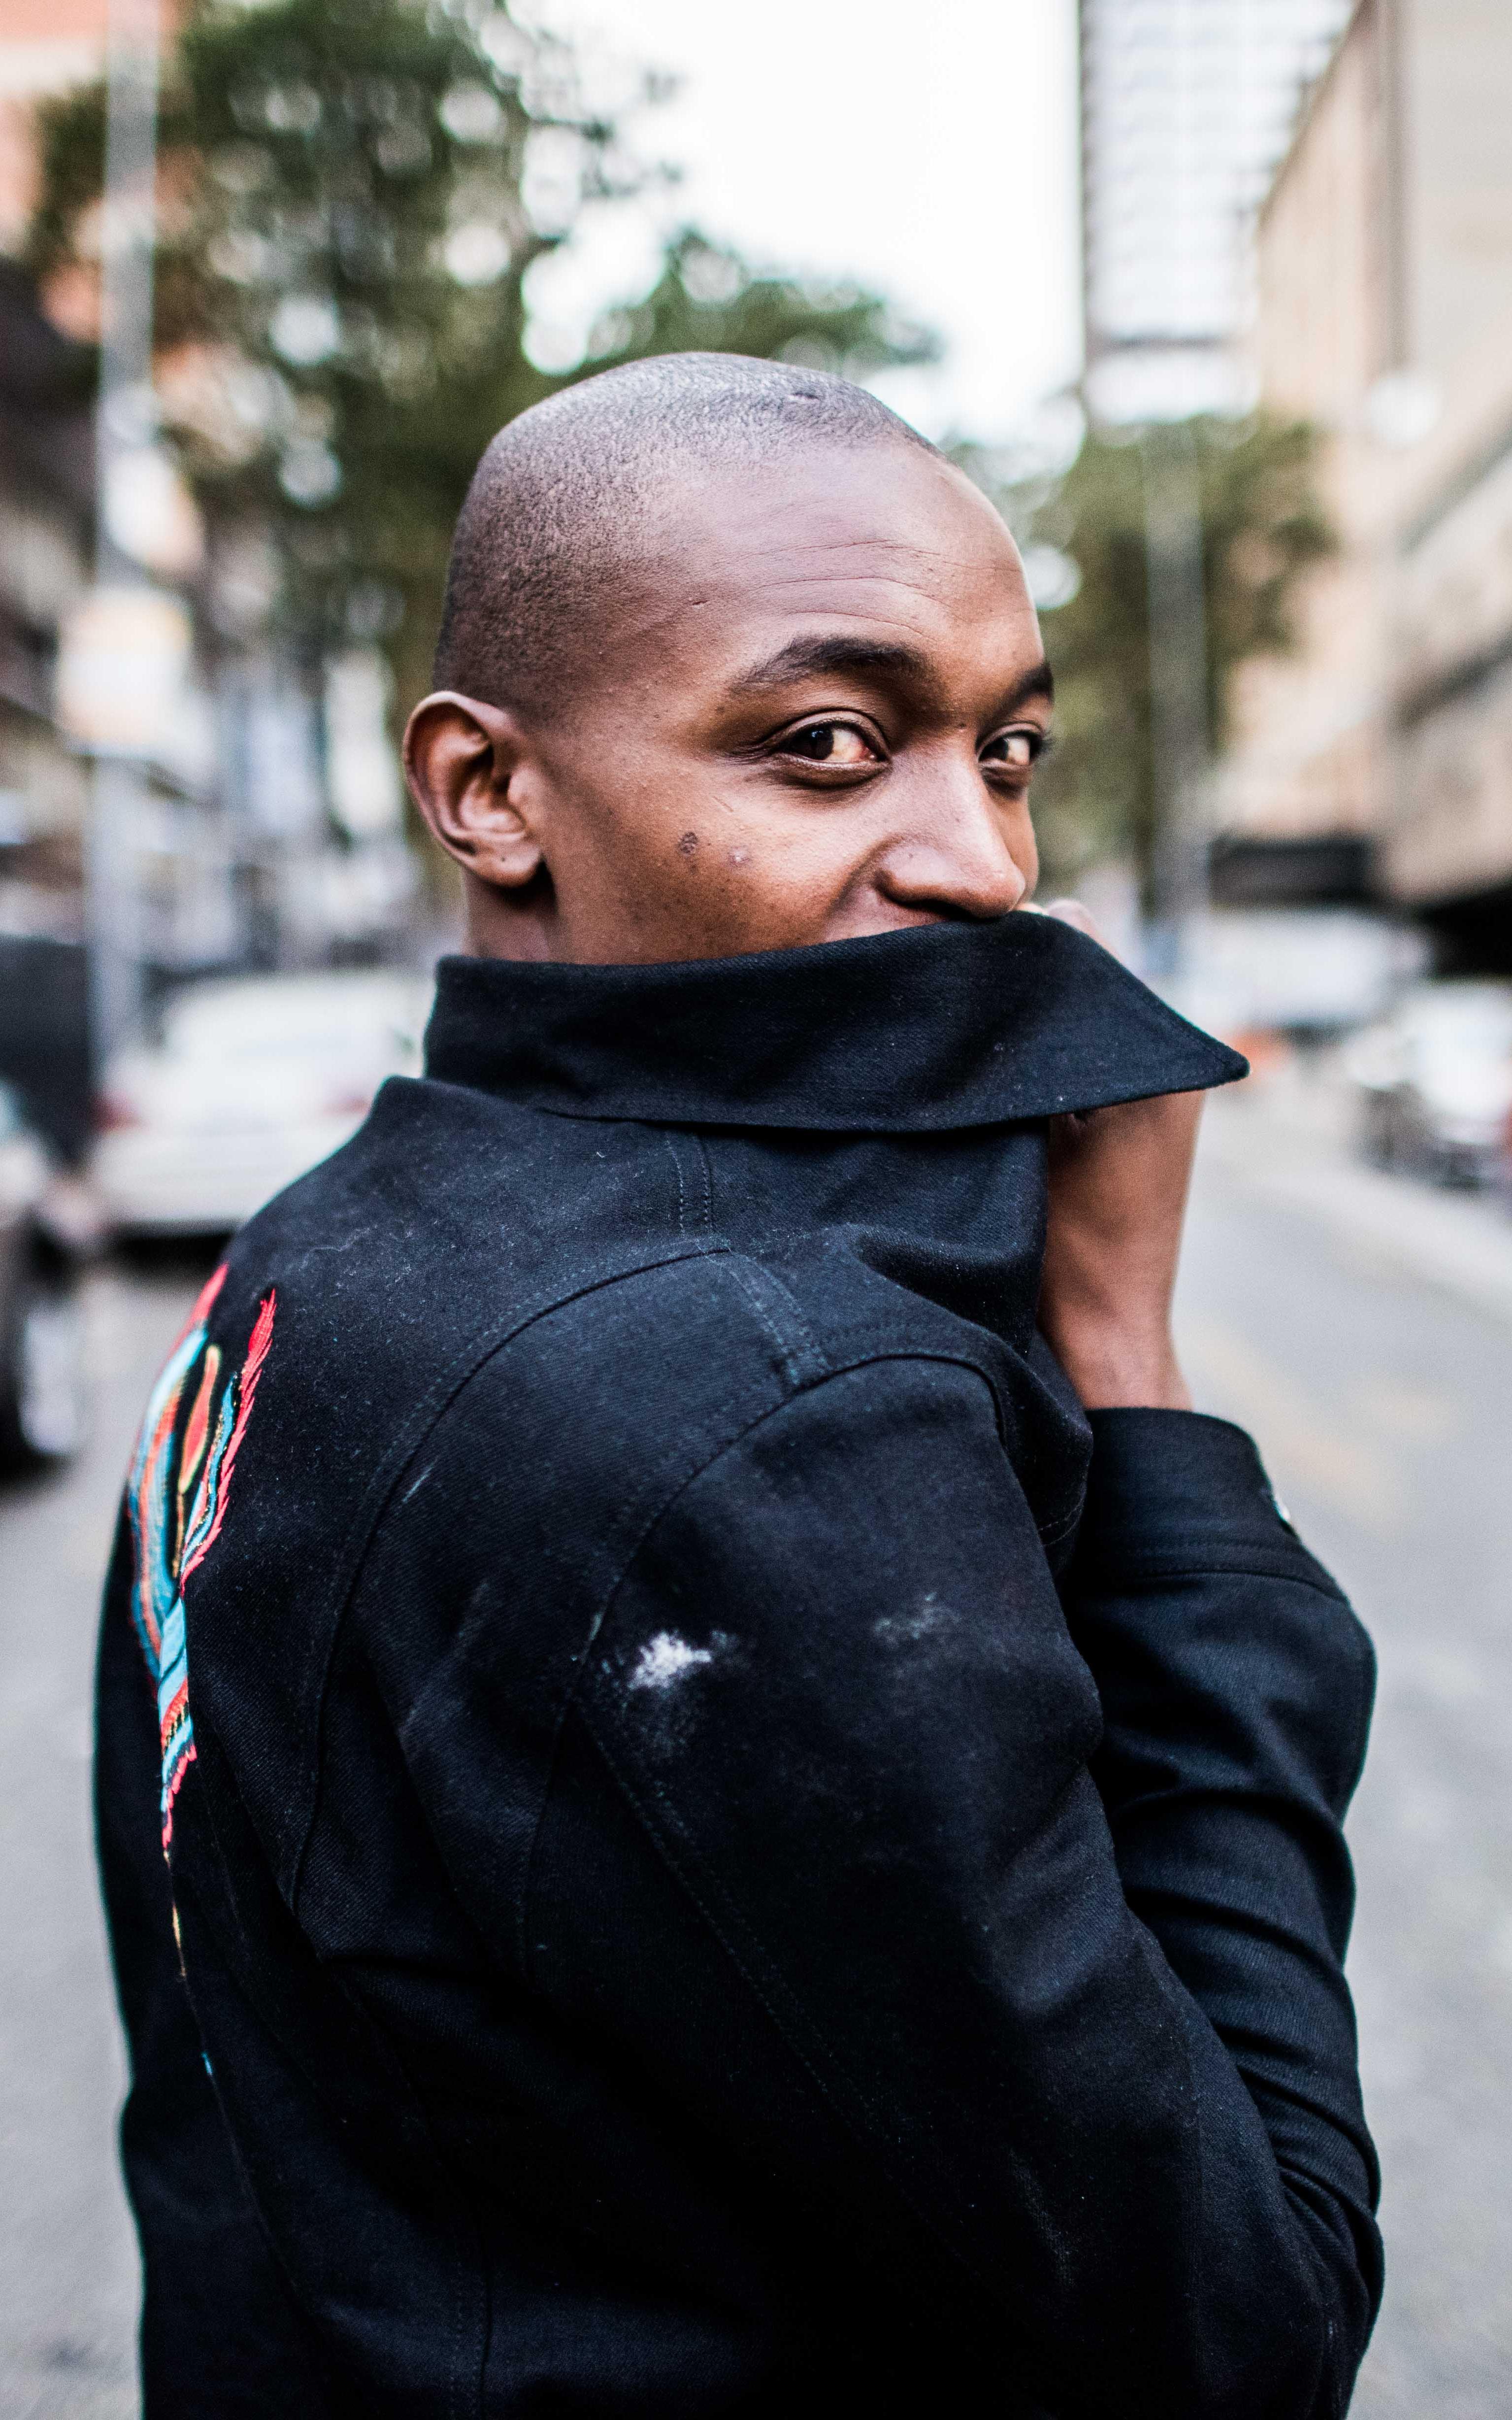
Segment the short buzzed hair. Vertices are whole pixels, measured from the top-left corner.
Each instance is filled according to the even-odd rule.
[[[435,662],[435,685],[547,720],[581,684],[597,605],[666,541],[656,501],[690,474],[721,465],[756,465],[786,452],[820,446],[856,452],[884,444],[937,450],[866,389],[829,373],[727,354],[689,353],[656,357],[585,380],[521,414],[492,440],[475,472],[455,534]]]

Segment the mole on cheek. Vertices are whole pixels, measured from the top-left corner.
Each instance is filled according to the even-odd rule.
[[[678,853],[685,859],[692,859],[696,854],[700,845],[699,835],[693,830],[687,830],[680,837],[676,845]]]
[[[742,868],[750,862],[750,850],[742,846],[735,846],[727,852],[727,862],[733,868]]]

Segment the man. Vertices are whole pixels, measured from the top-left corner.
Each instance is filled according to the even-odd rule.
[[[387,1086],[360,1137],[254,1220],[202,1298],[143,1426],[103,1628],[99,1821],[133,2072],[123,2144],[145,2249],[147,2412],[389,2414],[1053,2413],[1065,2420],[1321,2420],[1343,2412],[1380,2291],[1374,2180],[1341,1965],[1351,1892],[1339,1824],[1363,1756],[1372,1666],[1354,1617],[1278,1512],[1248,1439],[1189,1410],[1167,1317],[1198,1093],[1242,1065],[1169,1013],[1081,932],[1025,908],[1037,875],[1027,797],[1051,686],[1012,543],[972,487],[870,396],[832,378],[711,356],[658,362],[590,381],[513,424],[485,456],[458,528],[437,674],[406,739],[415,800],[465,875],[470,955],[443,965],[424,1081]]]

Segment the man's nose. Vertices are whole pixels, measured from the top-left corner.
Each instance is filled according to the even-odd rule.
[[[930,785],[933,795],[885,850],[877,868],[877,884],[887,897],[902,906],[940,910],[973,919],[989,920],[1016,908],[1030,887],[1033,872],[1010,843],[1010,809],[986,794],[974,766],[970,777]],[[1011,817],[1026,837],[1028,828],[1026,814]]]

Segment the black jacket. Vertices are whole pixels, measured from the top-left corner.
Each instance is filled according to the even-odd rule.
[[[148,2420],[245,2413],[672,2415],[996,2412],[1085,2420],[1318,2420],[1343,2412],[1380,2290],[1372,2165],[1342,1974],[1351,1886],[1339,1824],[1364,1754],[1372,1668],[1364,1633],[1280,1514],[1243,1434],[1191,1414],[1082,1413],[1035,1330],[1049,1112],[1227,1079],[1242,1064],[1176,1018],[1093,944],[1053,922],[1019,916],[714,965],[621,970],[447,962],[422,1081],[391,1081],[354,1142],[266,1209],[239,1238],[155,1394],[134,1466],[100,1649],[100,1838],[134,2079],[122,2131],[146,2259],[145,2366]]]

